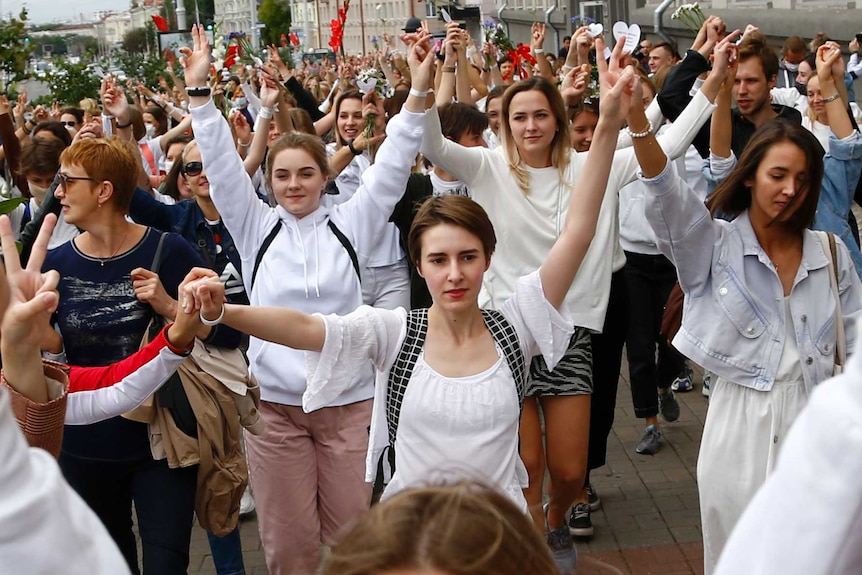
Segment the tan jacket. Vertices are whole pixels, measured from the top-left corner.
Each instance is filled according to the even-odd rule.
[[[214,354],[220,354],[225,351],[208,347],[196,340],[194,352],[183,363],[178,371],[183,387],[197,420],[198,438],[190,437],[178,429],[169,411],[160,407],[157,395],[155,399],[155,420],[150,425],[151,450],[155,459],[166,458],[171,468],[199,465],[195,507],[198,520],[202,527],[217,536],[224,536],[235,528],[239,517],[239,502],[248,482],[248,471],[240,443],[241,424],[236,401],[236,397],[248,397],[253,410],[247,415],[261,427],[262,421],[251,399],[252,393],[241,396],[231,391],[226,384],[212,374],[219,373],[221,377],[237,379],[237,377],[208,363]],[[233,363],[238,355],[227,353]],[[245,386],[252,390],[256,388],[249,382]],[[205,372],[202,368],[202,364],[207,366]]]

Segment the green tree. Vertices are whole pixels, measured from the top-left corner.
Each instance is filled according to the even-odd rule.
[[[27,68],[32,49],[26,30],[27,10],[22,8],[18,18],[10,17],[9,21],[0,21],[0,89],[5,90],[7,84],[23,79],[27,76]]]
[[[139,54],[118,54],[115,59],[115,63],[126,73],[127,77],[135,81],[139,81],[151,89],[157,89],[159,82],[159,76],[167,77],[166,70],[166,62],[161,58],[151,54],[143,56]]]
[[[51,91],[52,99],[65,104],[76,105],[82,99],[87,98],[98,97],[101,81],[99,77],[83,62],[76,64],[71,64],[67,59],[59,59],[55,62],[56,70],[48,78],[47,82]]]
[[[260,6],[258,15],[260,21],[264,23],[265,27],[261,31],[261,42],[266,45],[271,44],[279,45],[280,36],[283,34],[287,35],[290,33],[291,17],[290,8],[287,0],[263,0]]]
[[[137,28],[129,31],[124,35],[122,42],[123,49],[130,54],[145,54],[148,50],[152,49],[153,40],[152,36],[147,28]]]

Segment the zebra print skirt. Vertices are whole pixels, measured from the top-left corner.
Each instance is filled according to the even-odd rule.
[[[590,331],[585,328],[576,326],[567,351],[554,370],[549,370],[545,361],[541,355],[533,357],[531,364],[526,396],[547,396],[588,395],[592,393],[592,352]]]

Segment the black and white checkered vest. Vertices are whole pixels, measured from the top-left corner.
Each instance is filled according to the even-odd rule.
[[[389,446],[378,462],[377,485],[382,481],[384,460],[388,460],[392,474],[395,470],[395,443],[401,407],[408,384],[411,378],[414,367],[424,345],[428,326],[428,310],[424,308],[410,311],[407,317],[407,334],[389,374],[386,399],[386,414],[389,442]],[[498,310],[481,310],[486,326],[490,331],[496,343],[502,350],[507,363],[513,375],[520,405],[523,406],[526,389],[527,367],[517,333],[512,325]]]

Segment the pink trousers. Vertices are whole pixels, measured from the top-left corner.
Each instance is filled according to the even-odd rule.
[[[307,414],[299,407],[261,401],[260,410],[267,427],[261,436],[246,435],[246,443],[250,477],[257,510],[260,534],[267,566],[271,575],[287,575],[312,574],[317,571],[321,544],[331,545],[339,531],[370,506],[371,485],[364,481],[366,455],[372,407],[372,399],[344,406],[324,408]]]

